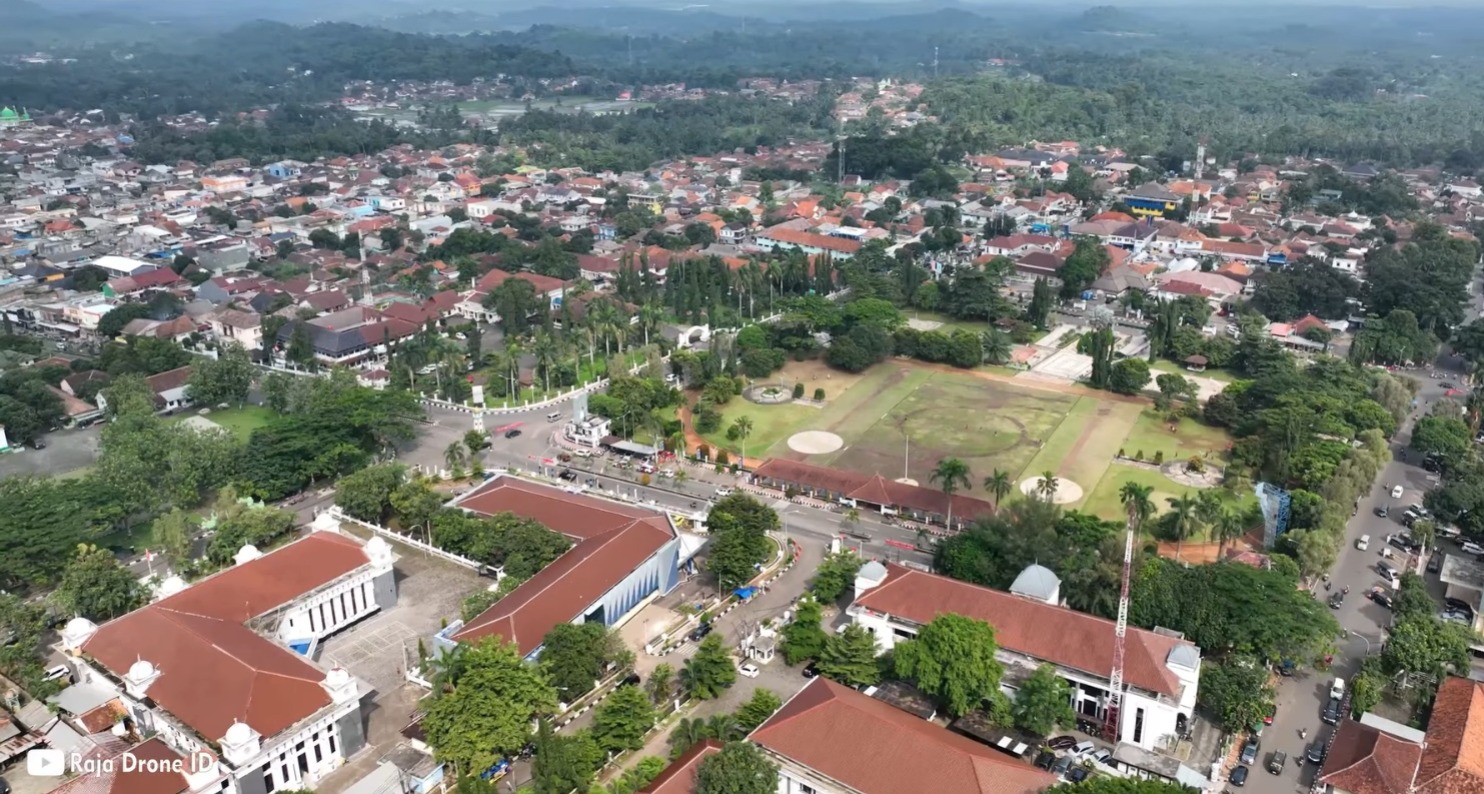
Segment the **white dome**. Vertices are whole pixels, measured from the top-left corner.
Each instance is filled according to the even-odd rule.
[[[239,550],[235,556],[235,560],[238,564],[258,559],[262,554],[253,544],[246,544]]]
[[[236,721],[229,727],[223,740],[223,744],[230,745],[240,745],[249,742],[253,737],[253,732],[250,726],[244,723]]]
[[[148,661],[141,659],[132,664],[129,669],[127,677],[131,680],[136,681],[144,681],[154,676],[156,672],[155,667]]]
[[[1012,594],[1050,602],[1054,600],[1059,592],[1060,580],[1051,570],[1038,564],[1032,564],[1023,570],[1016,578],[1009,589]]]
[[[392,549],[389,543],[379,536],[374,536],[365,543],[364,550],[368,557],[373,560],[377,560],[384,559],[392,555]]]
[[[96,631],[97,627],[95,623],[81,616],[72,618],[66,625],[63,633],[70,636],[78,636]]]
[[[326,679],[326,685],[333,688],[337,688],[350,682],[351,678],[350,674],[343,668],[339,667],[335,667],[328,671]]]
[[[169,596],[181,592],[186,588],[186,584],[182,577],[176,575],[172,575],[162,581],[159,587],[159,591],[162,596]]]

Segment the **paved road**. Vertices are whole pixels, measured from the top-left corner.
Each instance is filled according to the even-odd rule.
[[[1383,582],[1375,568],[1387,535],[1404,529],[1399,520],[1406,506],[1419,503],[1425,491],[1434,486],[1428,475],[1417,463],[1417,456],[1405,453],[1414,419],[1425,414],[1431,404],[1445,395],[1444,382],[1463,384],[1460,362],[1446,355],[1439,360],[1437,380],[1424,370],[1408,372],[1422,384],[1416,409],[1392,439],[1393,461],[1384,468],[1372,490],[1361,498],[1357,513],[1347,526],[1346,541],[1331,572],[1332,587],[1350,586],[1351,592],[1335,615],[1349,635],[1336,653],[1332,672],[1322,673],[1310,670],[1280,681],[1277,694],[1278,713],[1273,726],[1264,730],[1257,768],[1253,769],[1246,788],[1257,794],[1287,794],[1309,791],[1316,771],[1312,764],[1297,764],[1308,743],[1334,729],[1322,723],[1321,716],[1334,676],[1344,677],[1348,685],[1366,654],[1380,653],[1391,612],[1363,597],[1366,590]],[[1282,776],[1271,776],[1265,768],[1271,752],[1285,751],[1290,761]],[[1476,284],[1470,317],[1477,317],[1484,306]],[[1379,518],[1372,512],[1379,504],[1392,508],[1389,518]],[[1368,551],[1356,549],[1356,540],[1367,533],[1371,538]],[[1390,488],[1400,483],[1406,489],[1402,499],[1391,499]],[[1440,599],[1442,588],[1433,575],[1429,575],[1429,589]],[[1299,730],[1307,730],[1308,740],[1300,739]]]

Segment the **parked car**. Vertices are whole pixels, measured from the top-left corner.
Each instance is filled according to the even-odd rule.
[[[1060,778],[1064,777],[1070,770],[1073,764],[1074,758],[1069,755],[1065,755],[1058,758],[1052,765],[1050,772]]]
[[[811,661],[803,668],[802,673],[803,677],[810,679],[817,677],[819,672],[815,662]]]
[[[1045,770],[1050,770],[1058,758],[1053,752],[1043,751],[1037,755],[1033,764],[1036,767]]]
[[[558,475],[559,479],[566,481],[574,482],[578,480],[578,475],[569,469],[563,469]]]
[[[45,672],[43,680],[48,682],[71,677],[71,670],[65,665],[56,665]]]
[[[1390,596],[1385,591],[1378,587],[1373,589],[1368,593],[1371,600],[1387,609],[1393,609],[1393,602]]]
[[[1322,715],[1322,719],[1326,724],[1333,725],[1337,725],[1340,719],[1341,700],[1331,697],[1325,705]]]
[[[1260,745],[1258,741],[1254,738],[1249,738],[1243,745],[1240,757],[1240,764],[1249,765],[1255,764]]]
[[[1438,619],[1448,622],[1453,622],[1465,625],[1472,624],[1472,615],[1466,612],[1446,610],[1438,614]]]
[[[1269,709],[1266,715],[1264,716],[1263,721],[1265,725],[1273,725],[1278,709],[1276,703],[1270,705]]]
[[[1069,735],[1062,735],[1047,740],[1046,745],[1054,750],[1066,750],[1071,749],[1076,746],[1078,740],[1074,737]]]
[[[1228,779],[1233,786],[1240,787],[1245,786],[1249,773],[1249,768],[1246,766],[1237,766],[1231,772]]]
[[[1072,769],[1068,772],[1066,778],[1069,783],[1076,784],[1081,782],[1090,776],[1090,772],[1085,768],[1079,766]]]
[[[739,668],[739,673],[743,676],[749,678],[757,678],[760,674],[760,669],[754,664],[749,662],[742,664]]]
[[[1435,554],[1430,557],[1426,567],[1427,572],[1432,573],[1436,573],[1440,572],[1444,561],[1444,555],[1440,554]]]
[[[1484,554],[1484,547],[1477,543],[1470,541],[1466,541],[1461,544],[1461,550],[1466,554],[1474,554],[1472,555]]]
[[[1096,745],[1091,741],[1084,740],[1075,745],[1072,749],[1072,754],[1076,756],[1082,756],[1095,751]]]
[[[1472,614],[1474,610],[1468,603],[1460,599],[1450,597],[1444,599],[1444,603],[1447,610],[1465,612]]]
[[[1317,765],[1323,762],[1325,755],[1325,743],[1323,739],[1317,739],[1307,747],[1305,754],[1305,759],[1309,762]]]

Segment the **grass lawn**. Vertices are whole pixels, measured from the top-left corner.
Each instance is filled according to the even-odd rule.
[[[1080,397],[1033,459],[1018,475],[1021,480],[1039,475],[1048,470],[1055,472],[1057,476],[1074,481],[1086,492],[1101,480],[1129,431],[1134,427],[1140,413],[1139,406],[1125,403],[1105,401],[1092,397]]]
[[[1164,359],[1160,359],[1149,365],[1155,372],[1154,378],[1159,373],[1169,373],[1178,374],[1188,378],[1204,378],[1224,383],[1229,383],[1237,379],[1226,370],[1209,368],[1202,372],[1196,373],[1175,362]]]
[[[1183,418],[1173,428],[1153,411],[1147,410],[1142,412],[1122,446],[1127,455],[1133,456],[1142,451],[1144,460],[1152,460],[1157,452],[1162,452],[1165,461],[1200,455],[1210,461],[1221,463],[1227,459],[1227,450],[1231,443],[1230,437],[1222,430],[1204,425],[1194,419]]]
[[[1168,500],[1188,493],[1193,494],[1202,490],[1176,483],[1157,471],[1145,467],[1113,463],[1088,497],[1077,508],[1109,520],[1122,520],[1126,516],[1119,497],[1119,492],[1125,482],[1136,482],[1154,489],[1151,497],[1158,515],[1170,510]],[[1256,504],[1256,496],[1248,491],[1234,496],[1222,490],[1228,502],[1244,512]]]
[[[729,441],[726,437],[726,431],[739,417],[746,416],[752,420],[753,428],[746,442],[746,452],[754,457],[777,444],[786,448],[786,439],[795,432],[794,428],[820,415],[820,409],[808,405],[793,403],[778,405],[759,405],[739,396],[731,399],[722,409],[722,423],[717,431],[701,435],[715,449],[725,449],[740,455],[743,445],[741,441]]]
[[[198,414],[233,434],[238,440],[246,441],[253,430],[265,425],[274,415],[270,409],[261,406],[245,405],[240,407],[225,409],[213,409],[209,413],[191,412],[173,417],[173,421],[180,421],[189,416]]]
[[[940,458],[957,457],[968,463],[976,483],[996,468],[1018,474],[1024,470],[1079,398],[963,375],[914,369],[910,375],[873,394],[870,410],[863,410],[829,428],[841,436],[849,446],[833,456],[818,456],[823,464],[899,477],[906,457],[907,476],[925,484]]]
[[[965,329],[981,333],[989,329],[989,323],[983,322],[962,320],[937,312],[912,309],[904,312],[908,320],[917,320],[919,324],[932,323],[938,323],[940,327],[924,330],[937,330],[948,334],[957,329]]]

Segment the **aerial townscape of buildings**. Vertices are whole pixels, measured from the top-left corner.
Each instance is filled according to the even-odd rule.
[[[1464,363],[1432,367],[1445,324],[1463,360],[1484,354],[1464,321],[1423,319],[1376,298],[1380,268],[1418,245],[1472,245],[1484,189],[1468,174],[1297,157],[1218,160],[1199,148],[1176,170],[1112,146],[1036,140],[974,152],[951,164],[951,189],[852,174],[833,140],[795,140],[668,159],[641,171],[586,170],[551,162],[529,147],[467,143],[299,159],[139,162],[128,126],[94,111],[55,116],[0,109],[0,476],[15,477],[16,520],[32,521],[29,475],[120,488],[119,439],[135,423],[157,437],[188,427],[231,450],[233,475],[181,452],[170,465],[204,474],[89,539],[117,558],[135,594],[104,614],[55,608],[35,659],[6,663],[0,794],[568,791],[821,794],[1025,794],[1120,779],[1214,793],[1245,784],[1360,794],[1484,792],[1484,641],[1484,549],[1469,539],[1470,496],[1441,496],[1482,437]],[[523,101],[491,83],[353,83],[337,106],[409,126],[428,103],[485,103],[481,124],[519,115]],[[834,119],[887,136],[934,123],[915,83],[858,80],[835,98]],[[596,114],[710,95],[706,89],[656,84],[583,108]],[[735,90],[782,103],[816,95],[820,83],[753,77]],[[347,429],[399,394],[407,401],[370,424],[407,424],[406,435],[367,442]],[[1409,630],[1463,655],[1398,667]],[[1343,192],[1384,186],[1412,210],[1363,212]],[[27,752],[63,750],[70,775],[25,777]],[[78,587],[60,563],[52,581],[4,579],[25,594]],[[707,780],[761,770],[765,787],[729,789]],[[186,136],[215,123],[187,113],[160,121]],[[365,400],[311,414],[340,385]],[[1298,438],[1290,458],[1265,458],[1277,438]],[[191,528],[168,554],[171,515]]]

